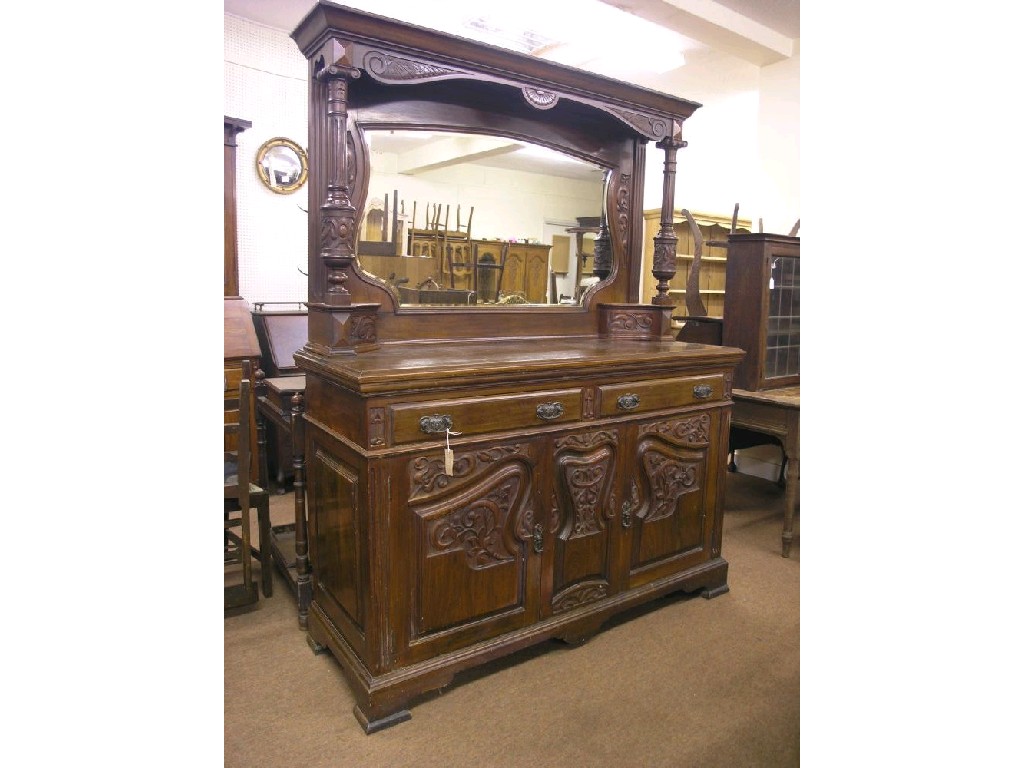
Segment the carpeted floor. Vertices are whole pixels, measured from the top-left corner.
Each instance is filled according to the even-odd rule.
[[[295,601],[280,574],[275,574],[275,594],[252,611],[224,619],[224,758],[226,768],[299,766],[303,768],[472,766],[491,768],[524,766],[722,768],[799,766],[800,751],[799,515],[790,559],[780,557],[783,492],[770,481],[742,474],[729,474],[722,553],[730,564],[728,593],[714,600],[671,596],[617,618],[587,643],[573,648],[553,641],[456,676],[454,685],[411,703],[412,720],[367,737],[352,714],[354,699],[332,655],[314,656],[297,626]],[[292,495],[272,497],[272,523],[287,523],[293,516]]]

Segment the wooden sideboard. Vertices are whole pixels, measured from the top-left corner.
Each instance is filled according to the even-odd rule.
[[[730,417],[729,380],[740,350],[699,346],[680,356],[677,342],[595,341],[506,341],[431,347],[428,351],[393,346],[359,355],[325,361],[298,353],[306,372],[306,469],[309,486],[309,558],[315,572],[308,628],[316,647],[327,647],[341,662],[357,695],[356,716],[369,732],[406,718],[409,698],[449,683],[455,672],[548,638],[582,641],[615,613],[675,590],[697,591],[709,598],[727,590],[727,563],[722,558],[722,507]],[[449,470],[444,467],[446,445],[454,452]]]
[[[615,615],[677,590],[712,598],[728,591],[728,564],[722,554],[722,520],[733,372],[743,350],[676,341],[671,324],[676,245],[672,214],[677,150],[683,149],[682,124],[700,105],[690,101],[319,0],[291,35],[309,62],[309,340],[294,357],[305,378],[303,412],[292,420],[301,437],[307,495],[308,571],[297,576],[301,615],[304,576],[309,578],[308,638],[314,651],[332,653],[355,693],[355,715],[367,733],[404,721],[413,698],[446,685],[459,672],[551,638],[582,642]],[[548,246],[514,243],[508,249],[501,291],[524,290],[527,304],[404,306],[393,286],[364,270],[353,239],[365,208],[372,160],[365,133],[378,128],[473,134],[556,149],[600,171],[600,215],[590,265],[594,279],[573,306],[547,303]],[[654,296],[639,302],[644,234],[642,206],[648,143],[663,153],[661,225],[653,247]],[[565,180],[551,171],[552,188]]]

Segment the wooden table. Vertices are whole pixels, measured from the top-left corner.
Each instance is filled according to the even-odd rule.
[[[782,556],[788,558],[793,538],[793,523],[795,511],[799,503],[799,434],[800,400],[799,385],[781,388],[752,391],[732,389],[733,408],[731,426],[773,436],[780,441],[788,467],[786,483],[785,513],[782,537]]]
[[[257,410],[260,422],[259,436],[262,474],[267,474],[265,443],[265,425],[268,420],[284,433],[291,436],[292,456],[292,467],[294,471],[295,522],[270,527],[270,546],[271,556],[297,597],[299,626],[305,631],[311,590],[305,505],[304,460],[303,449],[303,419],[305,375],[296,375],[263,379],[258,387]]]

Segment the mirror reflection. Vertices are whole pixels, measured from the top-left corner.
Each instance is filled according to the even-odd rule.
[[[593,276],[593,245],[600,219],[605,169],[543,147],[508,138],[432,131],[366,130],[371,166],[367,199],[357,239],[357,256],[362,269],[394,287],[402,305],[482,306],[577,304],[583,292],[598,279]]]

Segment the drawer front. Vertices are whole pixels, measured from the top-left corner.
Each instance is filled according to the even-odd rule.
[[[445,426],[453,432],[469,435],[540,426],[548,424],[580,421],[582,409],[582,392],[580,388],[569,389],[485,397],[391,406],[391,418],[393,426],[393,439],[396,444],[437,439],[445,435]]]
[[[611,385],[599,387],[599,416],[604,417],[653,411],[702,403],[724,400],[724,376],[719,374],[705,376],[650,380],[641,382]]]

